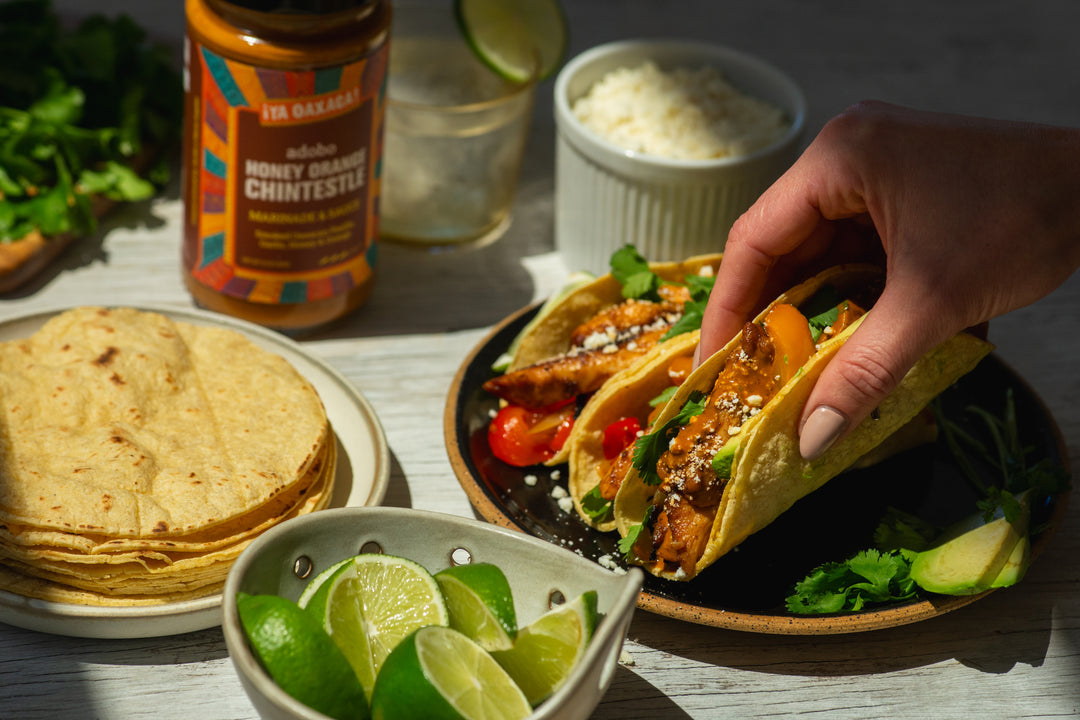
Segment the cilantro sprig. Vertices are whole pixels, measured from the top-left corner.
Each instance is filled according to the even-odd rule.
[[[811,332],[812,340],[817,343],[825,329],[835,324],[839,316],[840,303],[844,300],[835,287],[826,285],[816,292],[801,308],[807,317]]]
[[[658,302],[660,298],[658,291],[662,280],[650,270],[648,263],[634,246],[627,244],[614,252],[609,261],[613,277],[621,284],[623,297],[629,299],[634,298]]]
[[[660,302],[659,287],[664,284],[685,286],[689,289],[691,298],[684,305],[683,314],[668,330],[662,337],[661,341],[667,340],[678,335],[700,329],[705,307],[715,281],[715,277],[700,275],[685,276],[683,284],[664,280],[651,271],[648,263],[635,247],[628,244],[616,251],[610,259],[611,273],[622,286],[623,298],[647,300],[655,302]]]
[[[666,340],[678,335],[700,329],[708,299],[715,282],[715,278],[711,276],[691,275],[684,279],[692,297],[684,304],[682,316],[674,323],[662,337],[661,340]]]
[[[870,549],[858,553],[843,562],[831,562],[820,566],[796,585],[793,593],[786,600],[786,609],[795,614],[817,614],[860,611],[869,606],[888,603],[901,602],[914,598],[919,591],[910,576],[910,563],[916,553],[908,550],[881,551]]]
[[[165,147],[177,137],[183,95],[179,75],[165,51],[147,44],[144,31],[125,15],[111,20],[102,15],[90,16],[73,29],[63,28],[47,0],[18,0],[0,5],[0,93],[0,242],[20,239],[36,228],[46,237],[66,233],[85,235],[97,228],[90,197],[98,195],[114,200],[138,200],[147,198],[168,179],[168,160],[164,157],[141,176],[131,169],[132,161],[150,146]]]

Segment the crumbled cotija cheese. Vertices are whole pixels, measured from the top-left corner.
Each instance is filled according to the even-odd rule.
[[[766,146],[778,139],[791,125],[782,110],[758,99],[747,96],[731,86],[717,69],[708,66],[697,69],[677,68],[665,73],[650,60],[638,67],[617,69],[607,74],[573,105],[573,112],[585,126],[605,139],[625,149],[673,159],[692,160],[711,159],[746,154]]]

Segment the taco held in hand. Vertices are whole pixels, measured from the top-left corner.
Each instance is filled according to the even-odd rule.
[[[753,533],[763,528],[799,500],[847,468],[915,417],[931,399],[973,368],[993,347],[969,334],[961,333],[924,355],[871,417],[813,462],[804,461],[798,451],[798,419],[818,375],[877,300],[884,278],[879,269],[868,266],[840,266],[826,271],[785,293],[686,379],[654,424],[655,430],[636,442],[633,466],[615,497],[615,519],[629,559],[661,578],[690,580]]]
[[[654,346],[700,327],[700,318],[721,258],[719,254],[693,258],[681,263],[647,263],[632,246],[626,246],[611,256],[612,272],[574,290],[551,308],[522,338],[506,373],[489,379],[482,388],[502,399],[502,407],[489,426],[488,439],[494,455],[506,463],[522,467],[541,463],[552,465],[566,461],[576,416],[590,398],[616,374],[638,363]]]

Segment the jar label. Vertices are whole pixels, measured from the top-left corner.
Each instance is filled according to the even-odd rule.
[[[188,39],[185,47],[188,102],[184,192],[186,212],[183,263],[195,280],[222,294],[252,302],[285,304],[320,300],[347,291],[368,280],[373,271],[378,222],[378,205],[387,51],[385,43],[368,57],[343,66],[307,71],[287,71],[257,67],[229,60]]]

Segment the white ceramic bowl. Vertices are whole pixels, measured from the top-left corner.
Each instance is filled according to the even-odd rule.
[[[649,261],[680,260],[692,255],[721,251],[732,223],[796,158],[805,124],[806,106],[803,92],[788,76],[762,60],[723,46],[677,40],[625,40],[595,47],[570,60],[557,75],[554,91],[554,110],[557,130],[556,147],[555,241],[568,269],[607,273],[612,252],[627,243],[634,244]],[[791,121],[789,130],[774,143],[751,154],[708,160],[673,160],[622,149],[585,127],[574,115],[571,106],[612,69],[638,67],[650,59],[662,70],[713,66],[721,72],[727,82],[745,94],[779,107]]]
[[[533,537],[474,520],[432,512],[389,507],[335,508],[285,522],[256,539],[240,556],[229,573],[223,593],[223,631],[230,656],[244,688],[262,718],[289,720],[318,720],[326,717],[291,698],[270,679],[248,647],[234,601],[238,592],[276,594],[296,601],[308,581],[293,572],[298,560],[305,557],[311,564],[308,579],[336,562],[377,546],[382,552],[412,559],[434,573],[460,560],[464,552],[473,562],[492,562],[502,569],[510,584],[520,627],[547,612],[552,593],[560,593],[567,601],[588,590],[597,590],[597,609],[602,616],[585,655],[563,687],[536,709],[529,719],[587,719],[611,682],[644,576],[637,567],[625,574],[616,574],[572,552]]]

